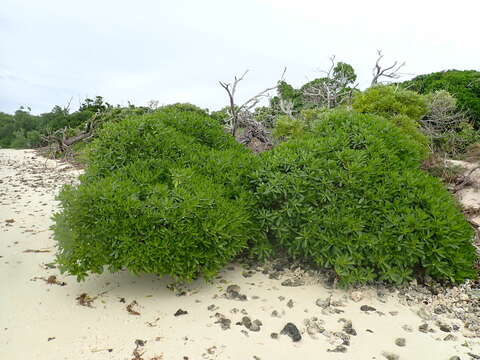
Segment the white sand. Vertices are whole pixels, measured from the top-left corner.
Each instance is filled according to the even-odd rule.
[[[362,289],[363,299],[359,302],[350,301],[348,291],[327,289],[320,284],[291,287],[280,286],[283,280],[274,280],[259,272],[248,278],[243,277],[240,265],[234,264],[235,270],[225,269],[212,285],[199,280],[189,286],[187,296],[177,296],[165,286],[172,281],[147,275],[137,277],[127,272],[89,277],[84,283],[77,283],[74,278],[60,275],[57,269],[44,266],[54,260],[55,245],[49,227],[52,223],[50,218],[57,205],[54,199],[58,186],[75,178],[76,173],[55,161],[47,161],[28,150],[0,150],[0,359],[16,360],[95,359],[133,359],[136,339],[147,341],[137,349],[143,359],[190,359],[278,359],[384,359],[382,352],[386,351],[398,355],[400,359],[448,359],[457,354],[462,359],[470,359],[468,352],[480,355],[479,338],[464,338],[461,328],[451,333],[458,339],[451,341],[442,340],[448,333],[440,331],[433,320],[429,322],[435,333],[420,333],[417,328],[424,321],[414,313],[418,308],[401,305],[396,296],[390,296],[382,303],[373,289]],[[341,318],[351,320],[358,335],[352,336],[346,353],[326,352],[337,345],[327,342],[335,336],[324,336],[342,330]],[[324,314],[314,300],[330,296],[334,299],[343,299],[344,307],[335,307],[345,312],[340,314]],[[272,332],[278,333],[287,322],[293,322],[303,332],[301,341],[295,343],[287,336],[281,334],[277,340],[269,338]],[[316,339],[307,334],[303,320],[315,316],[323,321],[327,332],[316,335]],[[248,296],[248,301],[230,300],[222,297],[228,284],[239,284],[242,293]],[[258,333],[234,324],[243,317],[242,308],[252,320],[260,319],[263,325]],[[218,312],[232,320],[231,329],[223,331],[213,315]],[[78,305],[76,298],[83,293],[96,298],[90,307]],[[55,274],[58,280],[67,282],[66,286],[48,284],[39,277],[46,279]],[[386,315],[361,311],[360,306],[366,304],[372,306]],[[134,300],[139,304],[133,308],[141,315],[131,315],[125,308]],[[406,338],[406,347],[394,345],[395,338]],[[179,309],[187,310],[188,314],[176,317],[172,315]],[[270,316],[273,309],[282,314],[280,318]],[[29,249],[51,251],[42,253],[24,252]],[[219,307],[213,311],[206,310],[211,303]],[[412,326],[412,333],[401,328],[405,325]],[[286,306],[289,299],[293,299],[293,309]],[[450,319],[445,319],[446,323],[463,325]],[[390,315],[389,311],[398,311],[398,315]],[[235,307],[239,313],[231,312]]]

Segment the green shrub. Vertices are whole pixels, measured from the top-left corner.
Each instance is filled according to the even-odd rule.
[[[300,119],[296,118],[291,118],[285,115],[282,115],[277,118],[273,132],[274,137],[278,138],[287,139],[293,137],[297,137],[305,133],[306,129],[306,123]]]
[[[291,257],[312,262],[319,266],[335,269],[342,284],[363,283],[377,280],[398,283],[411,279],[419,270],[435,278],[459,282],[475,276],[474,267],[475,253],[472,243],[473,231],[457,208],[454,200],[438,180],[421,171],[418,166],[425,155],[423,147],[403,134],[401,130],[383,118],[341,110],[327,113],[313,125],[313,132],[283,143],[269,152],[260,155],[265,165],[253,175],[251,184],[257,200],[258,218],[273,248],[286,251]]]
[[[399,115],[404,115],[418,121],[427,111],[427,107],[424,98],[416,92],[387,85],[377,85],[366,90],[355,94],[352,106],[357,111],[361,113],[366,113],[378,115],[388,118]]]
[[[422,94],[426,94],[441,90],[445,90],[454,95],[458,102],[458,109],[467,112],[473,121],[476,128],[480,127],[480,71],[468,70],[463,71],[457,70],[449,70],[447,71],[437,72],[418,76],[411,80],[403,82],[402,86],[418,92]]]
[[[245,189],[244,181],[256,163],[248,151],[224,133],[220,126],[206,115],[174,109],[162,109],[153,114],[129,118],[117,123],[106,123],[91,147],[86,172],[78,186],[64,188],[59,197],[63,211],[55,215],[55,235],[59,250],[57,257],[61,269],[82,279],[90,272],[101,273],[106,266],[111,272],[124,268],[136,273],[145,272],[157,274],[167,274],[181,280],[190,280],[200,276],[210,278],[222,267],[242,251],[256,234],[251,211],[252,199]]]
[[[402,130],[402,133],[407,136],[421,146],[427,151],[431,141],[420,129],[420,124],[416,121],[405,115],[396,115],[391,118],[392,123]]]
[[[194,112],[178,111],[173,108],[165,107],[153,113],[140,116],[127,118],[118,123],[108,121],[98,133],[98,138],[93,141],[88,156],[90,160],[87,175],[91,176],[104,175],[137,160],[153,158],[167,159],[173,162],[179,162],[187,166],[193,162],[201,151],[212,148],[219,149],[240,148],[233,138],[225,133],[219,124],[208,116]]]

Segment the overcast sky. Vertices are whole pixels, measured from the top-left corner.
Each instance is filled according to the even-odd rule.
[[[209,109],[217,109],[227,104],[224,92],[217,80],[227,81],[247,69],[251,69],[239,89],[239,100],[275,84],[286,65],[286,81],[297,86],[322,75],[317,70],[328,68],[330,55],[335,54],[337,60],[349,63],[356,69],[361,89],[368,85],[378,49],[382,49],[385,55],[384,63],[389,64],[395,60],[406,61],[405,72],[415,75],[454,68],[480,70],[480,0],[330,0],[151,0],[73,0],[2,0],[0,16],[0,111],[12,112],[22,105],[30,106],[34,113],[49,111],[54,105],[65,105],[71,97],[74,108],[83,98],[101,95],[112,104],[125,104],[129,101],[137,105],[143,105],[153,98],[163,104],[175,102],[190,102]]]

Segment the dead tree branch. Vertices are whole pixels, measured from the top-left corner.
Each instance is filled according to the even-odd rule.
[[[269,92],[276,89],[278,87],[278,83],[274,86],[265,89],[249,99],[239,106],[235,104],[235,96],[237,88],[239,82],[243,80],[248,71],[247,69],[240,77],[235,76],[233,83],[228,83],[220,81],[218,82],[226,92],[229,98],[229,113],[230,117],[229,121],[231,134],[235,137],[239,125],[241,114],[245,112],[249,112],[253,108],[264,98],[267,97]],[[283,80],[286,71],[285,67],[280,80]]]
[[[383,68],[380,64],[380,62],[384,55],[383,55],[381,50],[377,50],[378,57],[376,61],[375,65],[373,69],[373,78],[371,84],[373,86],[379,83],[379,79],[383,77],[394,79],[400,78],[402,74],[398,72],[406,63],[404,62],[398,65],[397,66],[398,62],[396,61],[390,66]]]

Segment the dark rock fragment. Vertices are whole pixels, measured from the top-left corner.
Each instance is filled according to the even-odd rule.
[[[298,329],[295,324],[288,322],[281,331],[280,334],[284,335],[288,335],[292,340],[293,342],[297,342],[301,340],[301,335]]]
[[[174,316],[177,317],[183,315],[188,314],[188,312],[184,310],[180,309],[179,309],[175,312]]]
[[[376,311],[376,308],[373,307],[368,305],[362,305],[360,308],[361,311],[367,312],[372,311]]]

